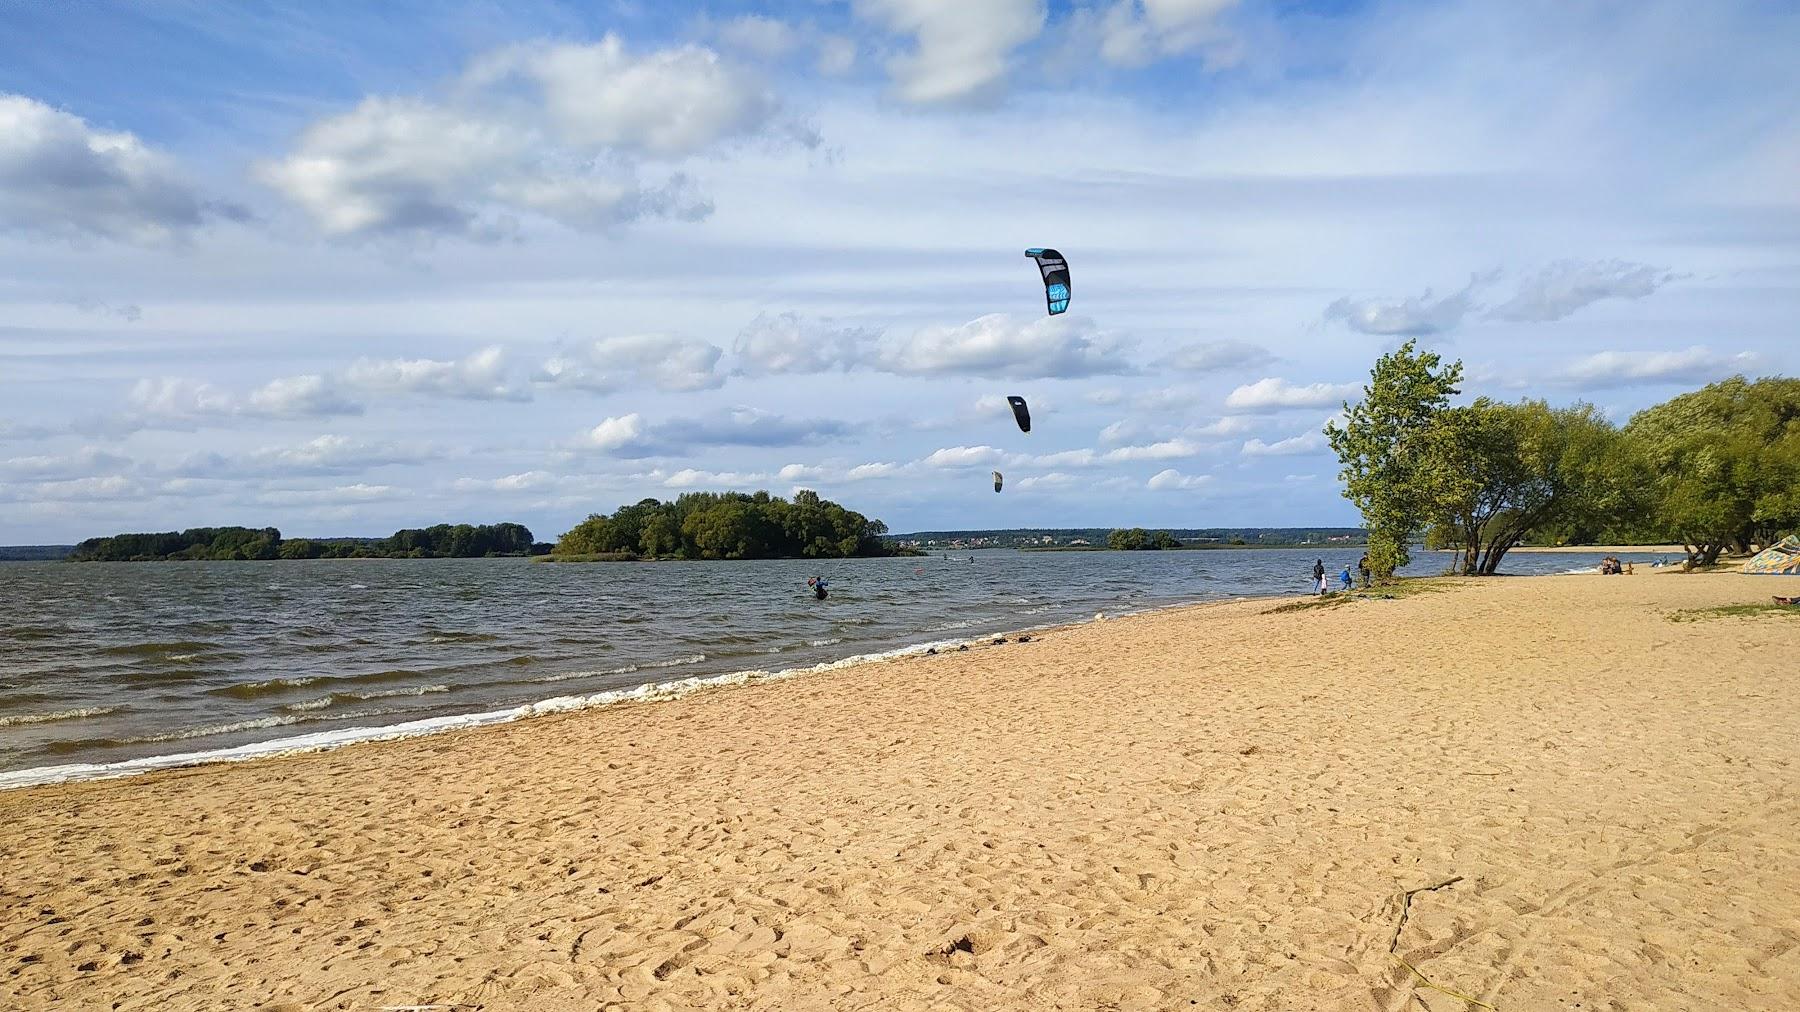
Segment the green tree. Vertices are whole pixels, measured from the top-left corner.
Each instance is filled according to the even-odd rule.
[[[1463,370],[1460,361],[1444,366],[1436,352],[1419,351],[1411,340],[1378,360],[1359,402],[1344,405],[1345,423],[1330,422],[1324,429],[1331,447],[1339,458],[1346,497],[1358,506],[1369,533],[1369,557],[1376,576],[1385,580],[1409,561],[1407,546],[1428,524],[1432,513],[1434,487],[1441,476],[1433,473],[1422,443],[1459,388]]]
[[[1711,565],[1728,548],[1746,551],[1800,525],[1800,380],[1776,378],[1750,382],[1739,375],[1642,411],[1632,418],[1625,430],[1650,475],[1652,521],[1657,529],[1685,544],[1690,565]]]
[[[1112,550],[1123,551],[1143,550],[1149,544],[1149,534],[1144,528],[1116,529],[1108,535],[1108,548]]]
[[[1541,400],[1507,404],[1480,398],[1471,405],[1444,409],[1415,445],[1422,448],[1420,473],[1429,484],[1423,491],[1429,521],[1428,546],[1460,548],[1459,571],[1465,575],[1492,575],[1507,552],[1533,533],[1580,525],[1595,525],[1619,516],[1631,499],[1632,479],[1617,430],[1589,404],[1554,409]]]

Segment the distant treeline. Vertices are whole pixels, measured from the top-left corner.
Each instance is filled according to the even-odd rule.
[[[1105,546],[1116,529],[1103,528],[1045,528],[924,531],[894,535],[898,543],[923,545],[953,542],[984,547]],[[1197,544],[1220,545],[1290,546],[1342,542],[1361,543],[1366,531],[1356,527],[1243,527],[1239,528],[1185,528],[1164,530],[1174,540],[1190,547]]]
[[[606,515],[594,514],[560,537],[552,553],[557,557],[696,559],[836,558],[897,554],[884,539],[886,525],[821,497],[815,491],[799,490],[791,501],[766,493],[689,493],[667,503],[650,497]]]
[[[74,546],[64,545],[44,545],[42,546],[0,546],[0,562],[13,561],[53,561],[67,558]]]
[[[256,529],[241,527],[195,528],[180,532],[132,533],[84,540],[67,556],[74,561],[223,561],[332,558],[455,558],[529,555],[548,551],[548,545],[536,545],[529,529],[513,522],[494,525],[443,524],[421,529],[404,529],[385,539],[284,539],[277,528]]]

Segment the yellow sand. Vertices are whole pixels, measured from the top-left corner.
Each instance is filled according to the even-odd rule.
[[[1461,880],[1414,896],[1397,951],[1432,981],[1503,1009],[1796,1009],[1800,991],[1800,621],[1783,616],[1669,622],[1670,610],[1800,594],[1800,580],[1697,577],[1500,579],[1412,598],[1272,614],[1266,601],[1211,606],[1056,631],[1030,642],[857,668],[770,685],[309,756],[0,795],[0,1009],[358,1009],[435,1004],[484,1009],[1463,1009],[1463,1001],[1424,988],[1389,955],[1401,891]]]

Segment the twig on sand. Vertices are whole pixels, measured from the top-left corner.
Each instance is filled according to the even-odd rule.
[[[1502,764],[1500,770],[1492,772],[1463,771],[1465,775],[1490,777],[1497,776],[1501,776],[1513,772],[1511,768]]]
[[[1495,1006],[1471,996],[1433,983],[1397,951],[1400,936],[1410,916],[1410,904],[1414,895],[1424,892],[1441,890],[1463,880],[1460,875],[1438,883],[1405,891],[1399,894],[1400,916],[1390,941],[1389,954],[1412,974],[1420,985],[1463,1001],[1469,1005],[1476,1006],[1495,1012]]]

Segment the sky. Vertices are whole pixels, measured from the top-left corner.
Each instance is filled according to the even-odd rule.
[[[1800,7],[1784,2],[1299,2],[1295,0],[854,0],[231,4],[0,3],[0,544],[62,543],[115,532],[244,523],[298,536],[373,535],[440,522],[523,522],[548,541],[590,513],[694,490],[815,490],[902,531],[989,527],[1354,525],[1320,427],[1356,396],[1375,358],[1409,338],[1465,365],[1464,395],[1593,402],[1615,419],[1717,378],[1800,370]],[[1027,247],[1059,248],[1073,270],[1071,311],[1051,319]],[[1018,432],[1004,400],[1028,398],[1034,428]]]

